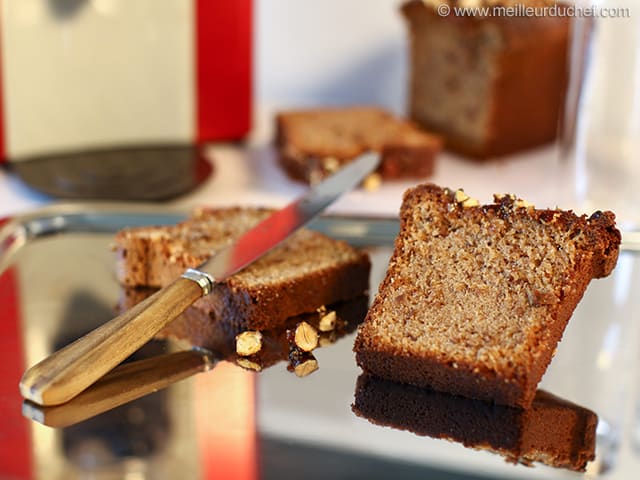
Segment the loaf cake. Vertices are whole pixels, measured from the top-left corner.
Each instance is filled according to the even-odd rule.
[[[496,405],[492,403],[447,394],[398,383],[363,374],[358,379],[353,410],[357,415],[375,424],[409,431],[421,436],[426,436],[458,442],[469,448],[488,450],[501,454],[510,462],[529,465],[533,462],[539,462],[553,467],[584,471],[588,462],[595,458],[595,446],[597,419],[596,413],[541,390],[537,391],[531,406],[525,409]]]
[[[279,151],[280,164],[291,178],[314,184],[367,150],[381,152],[381,164],[378,170],[383,179],[412,178],[423,178],[433,174],[435,158],[441,147],[441,140],[437,136],[424,132],[413,124],[376,107],[355,106],[349,107],[302,110],[282,112],[276,118],[277,135],[276,140]]]
[[[367,291],[370,266],[368,256],[343,242],[332,239],[318,232],[301,229],[261,258],[226,280],[217,284],[212,293],[198,300],[194,305],[207,313],[213,322],[224,317],[226,323],[240,329],[260,330],[277,326],[289,318],[343,300],[349,300]],[[170,283],[187,269],[198,266],[216,250],[226,245],[266,217],[270,211],[263,209],[234,207],[200,211],[184,222],[174,226],[132,228],[123,230],[116,235],[115,246],[117,253],[117,276],[122,285],[130,287],[161,287]]]
[[[534,398],[536,387],[548,365],[570,317],[591,279],[609,275],[617,260],[621,235],[615,227],[613,213],[599,211],[588,217],[561,210],[539,210],[511,195],[496,195],[494,204],[480,205],[461,190],[455,192],[432,184],[424,184],[406,191],[400,213],[401,225],[387,272],[365,321],[359,330],[354,347],[358,364],[366,371],[382,378],[506,405],[528,407]]]
[[[568,80],[568,58],[569,18],[565,16],[517,16],[502,14],[456,15],[453,8],[461,6],[498,7],[540,7],[552,5],[556,2],[538,0],[411,0],[403,5],[402,11],[407,21],[410,41],[410,88],[409,111],[410,118],[425,128],[444,136],[446,148],[479,159],[509,154],[550,142],[556,138]],[[444,3],[451,7],[450,14],[442,17],[437,8]]]

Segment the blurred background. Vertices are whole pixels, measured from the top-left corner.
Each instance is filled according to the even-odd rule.
[[[0,214],[9,215],[61,199],[171,201],[178,206],[225,203],[281,203],[303,189],[279,168],[273,117],[282,110],[343,105],[373,105],[415,120],[417,116],[411,94],[412,76],[429,77],[418,66],[412,67],[410,37],[415,26],[415,46],[421,43],[419,15],[401,13],[402,0],[309,1],[278,0],[221,2],[189,1],[55,0],[2,1],[2,123],[0,149],[5,164],[0,172]],[[616,18],[575,17],[563,60],[567,77],[555,85],[533,82],[525,91],[548,97],[568,94],[551,127],[563,125],[561,147],[548,139],[476,162],[458,148],[452,154],[445,130],[446,150],[438,156],[433,176],[386,182],[362,204],[357,191],[335,209],[395,216],[402,192],[413,183],[428,180],[464,190],[486,202],[497,192],[513,192],[543,207],[565,206],[585,209],[618,207],[633,224],[636,216],[616,192],[637,183],[636,145],[624,146],[625,155],[611,147],[604,161],[592,159],[599,137],[618,147],[617,137],[637,138],[637,18],[623,18],[634,7],[628,2],[576,2],[616,9]],[[463,87],[467,97],[508,98],[509,85],[503,82],[487,92],[468,84]],[[541,59],[524,66],[515,84],[524,85],[533,65],[546,63]],[[514,46],[507,41],[505,51],[521,49],[520,59],[530,57],[526,45]],[[511,111],[518,120],[528,117],[526,102]],[[606,192],[597,194],[603,169],[592,164],[605,164]],[[443,94],[425,83],[434,93],[421,101],[431,103]],[[444,126],[418,124],[441,135]],[[503,126],[496,129],[504,139],[515,136]],[[457,97],[449,93],[445,105],[454,105]],[[570,18],[558,22],[567,30]],[[536,32],[519,36],[535,39]]]

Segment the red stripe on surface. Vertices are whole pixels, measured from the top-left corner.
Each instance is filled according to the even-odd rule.
[[[196,0],[196,140],[200,143],[207,141],[221,139],[238,139],[247,134],[250,128],[252,86],[251,82],[252,48],[252,0]]]
[[[0,275],[0,411],[2,415],[0,434],[0,478],[28,479],[33,478],[31,455],[31,443],[29,421],[23,417],[21,411],[22,399],[18,389],[18,384],[25,368],[24,363],[25,359],[22,340],[17,277],[13,269],[9,269]]]
[[[195,377],[195,396],[194,407],[196,427],[196,439],[202,480],[255,480],[259,479],[258,466],[256,415],[255,405],[256,387],[255,373],[244,370],[230,363],[220,361],[212,371]]]

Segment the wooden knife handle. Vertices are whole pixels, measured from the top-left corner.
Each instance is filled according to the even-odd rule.
[[[69,401],[119,364],[148,341],[167,324],[203,295],[203,288],[195,281],[182,277],[122,314],[46,358],[26,371],[20,382],[20,390],[23,397],[39,405],[56,405]]]
[[[178,381],[212,368],[216,360],[211,358],[207,352],[192,350],[163,355],[120,365],[68,402],[61,405],[47,406],[36,405],[27,400],[23,404],[23,416],[48,426],[59,428],[67,427],[164,388]]]

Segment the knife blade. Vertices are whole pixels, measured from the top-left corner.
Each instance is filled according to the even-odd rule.
[[[187,270],[184,275],[204,285],[224,280],[252,262],[287,238],[298,229],[306,224],[333,202],[343,193],[357,186],[363,178],[374,170],[378,164],[379,154],[369,153],[348,164],[340,170],[335,175],[311,188],[307,194],[271,215],[251,229],[236,241],[216,252],[214,256],[196,268]]]
[[[215,253],[211,258],[195,269],[189,269],[175,281],[121,315],[113,319],[39,362],[24,373],[19,385],[22,397],[42,406],[58,405],[69,401],[123,361],[198,299],[210,293],[215,284],[224,280],[262,256],[320,213],[343,193],[352,189],[377,167],[380,161],[379,154],[368,153],[359,157],[322,182],[310,188],[304,196],[276,212],[249,230],[233,243]]]

